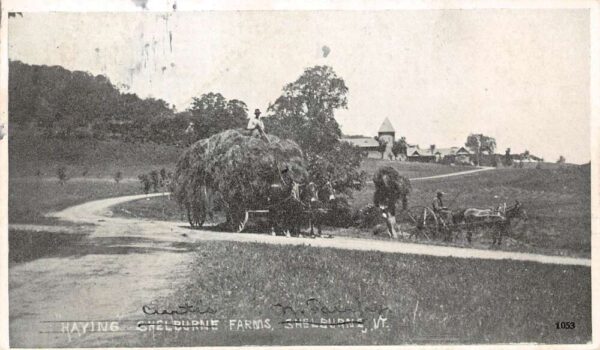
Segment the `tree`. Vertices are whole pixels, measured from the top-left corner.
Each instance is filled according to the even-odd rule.
[[[479,166],[482,152],[486,151],[493,155],[496,148],[496,142],[495,138],[481,134],[470,134],[467,139],[465,145],[468,148],[475,154],[475,164]]]
[[[387,148],[387,142],[383,139],[382,139],[377,136],[376,135],[375,139],[378,143],[377,151],[381,153],[381,159],[383,159]]]
[[[188,110],[190,113],[190,119],[195,123],[194,131],[196,135],[197,139],[203,139],[225,130],[244,127],[247,122],[247,107],[245,103],[239,100],[228,100],[219,93],[210,92],[194,98],[191,106]]]
[[[505,152],[504,159],[504,166],[511,166],[512,164],[511,148],[507,148]]]
[[[68,178],[65,166],[60,166],[57,170],[57,175],[59,182],[59,183],[62,187],[66,182],[68,179]]]
[[[392,148],[392,153],[393,153],[395,158],[396,158],[401,155],[407,156],[407,150],[408,146],[405,137],[401,137],[401,138],[393,143]]]
[[[341,131],[337,122],[334,117],[335,110],[342,108],[347,108],[347,100],[346,95],[348,90],[343,79],[337,76],[331,67],[325,66],[317,66],[306,69],[302,75],[295,81],[286,85],[283,89],[283,93],[268,109],[270,116],[266,122],[266,130],[283,138],[294,140],[307,153],[319,153],[330,149],[339,142]]]
[[[556,163],[559,164],[564,164],[566,162],[566,158],[562,155],[560,155],[559,158]]]
[[[327,182],[331,182],[336,193],[343,193],[348,196],[351,196],[353,190],[360,190],[364,184],[366,173],[358,170],[362,160],[362,156],[359,148],[348,143],[344,142],[340,142],[331,149],[321,154],[308,153],[306,156],[308,173],[311,180],[321,189]]]
[[[142,186],[142,191],[143,189],[144,194],[148,194],[152,186],[151,181],[147,174],[141,174],[143,175],[139,175],[138,178],[139,179]]]
[[[123,178],[122,173],[121,171],[117,171],[114,176],[114,179],[117,184],[119,184],[122,179]]]
[[[160,179],[159,174],[156,170],[152,170],[149,174],[149,179],[152,186],[154,192],[158,192],[158,190],[161,186],[161,182]]]
[[[166,179],[167,181],[167,171],[164,167],[160,169],[159,173],[161,181],[164,182]]]
[[[134,94],[120,92],[107,77],[101,75],[95,76],[87,72],[67,70],[57,66],[28,65],[17,61],[10,61],[9,66],[11,73],[9,77],[9,108],[12,123],[28,125],[35,121],[45,134],[51,136],[59,136],[67,138],[77,135],[77,128],[92,127],[94,137],[101,138],[110,134],[111,123],[119,123],[128,122],[135,126],[130,128],[120,127],[118,136],[124,140],[140,141],[149,140],[157,141],[149,125],[157,119],[172,119],[174,111],[164,100],[150,98],[142,99]]]
[[[498,162],[497,155],[493,154],[491,160],[491,166],[494,167],[498,167]]]
[[[340,142],[341,130],[334,116],[336,110],[347,106],[346,94],[348,90],[343,79],[337,76],[331,67],[325,66],[316,66],[306,69],[300,77],[283,88],[283,93],[268,109],[269,116],[265,122],[266,131],[283,139],[290,139],[300,146],[306,158],[310,179],[319,186],[323,186],[327,181],[331,181],[336,191],[351,194],[351,189],[360,189],[364,183],[365,173],[360,170],[360,164],[362,156],[360,149],[344,142]]]

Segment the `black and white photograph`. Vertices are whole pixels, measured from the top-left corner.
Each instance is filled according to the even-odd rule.
[[[304,7],[291,2],[248,4],[230,1],[222,4],[179,0],[126,0],[42,3],[9,1],[2,6],[0,160],[3,198],[1,260],[3,291],[0,348],[94,348],[352,346],[498,345],[512,348],[575,344],[579,350],[599,347],[594,336],[592,277],[597,224],[598,97],[598,2],[538,2],[518,7],[489,2],[316,2]]]

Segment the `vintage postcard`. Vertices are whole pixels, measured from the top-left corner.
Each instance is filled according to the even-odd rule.
[[[10,1],[2,3],[2,87],[0,128],[2,215],[0,348],[129,348],[243,346],[440,346],[491,345],[505,347],[598,349],[592,270],[598,261],[591,252],[597,243],[598,197],[598,2],[326,2],[301,5],[290,2],[213,3],[175,0],[68,1]]]

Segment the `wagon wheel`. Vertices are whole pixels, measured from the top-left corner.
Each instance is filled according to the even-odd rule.
[[[415,206],[417,207],[412,207],[407,210],[407,214],[411,222],[416,228],[417,232],[410,236],[423,235],[426,239],[430,240],[437,236],[439,229],[439,222],[437,217],[433,211],[429,208],[424,206]]]

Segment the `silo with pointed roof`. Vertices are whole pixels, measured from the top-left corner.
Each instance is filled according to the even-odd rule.
[[[379,139],[384,140],[387,144],[385,155],[386,157],[391,151],[392,147],[395,140],[395,131],[393,126],[388,118],[385,118],[379,129],[378,134]]]

